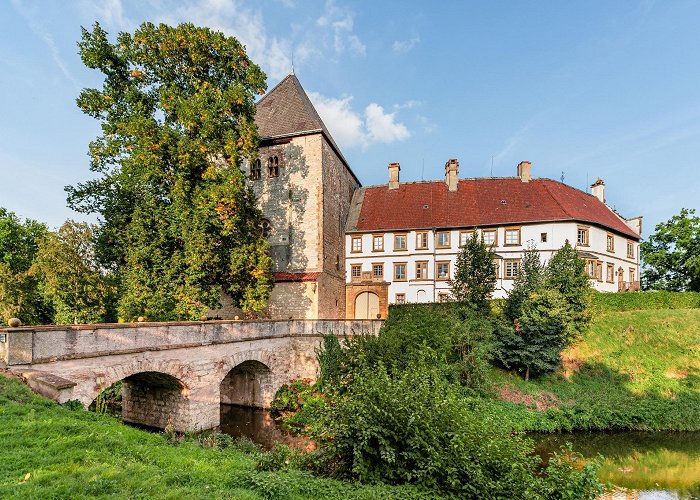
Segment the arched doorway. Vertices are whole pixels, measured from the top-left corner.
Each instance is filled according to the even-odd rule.
[[[423,303],[427,302],[427,294],[425,290],[421,289],[417,291],[417,299],[416,299],[418,303]]]
[[[248,360],[236,366],[225,376],[220,385],[221,404],[235,405],[258,408],[267,408],[274,397],[273,376],[271,370],[264,364],[255,360]]]
[[[376,319],[379,312],[379,298],[374,292],[362,292],[355,297],[355,319]]]

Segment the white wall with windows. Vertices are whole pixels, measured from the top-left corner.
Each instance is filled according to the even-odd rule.
[[[497,269],[497,282],[494,297],[505,297],[518,271],[523,252],[530,245],[536,246],[544,262],[568,240],[579,252],[587,267],[594,289],[607,292],[618,291],[620,282],[636,282],[639,278],[639,245],[637,241],[592,224],[572,222],[552,222],[546,223],[476,228],[395,231],[346,234],[346,274],[348,283],[370,279],[389,282],[389,303],[435,302],[449,299],[449,280],[453,277],[456,258],[465,239],[475,235],[491,245],[497,256],[493,263]]]

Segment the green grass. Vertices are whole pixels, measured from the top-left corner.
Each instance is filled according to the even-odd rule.
[[[417,489],[362,485],[314,477],[308,472],[295,470],[268,472],[256,470],[256,464],[261,456],[259,451],[246,451],[244,447],[206,448],[191,439],[174,445],[165,434],[151,433],[123,425],[114,418],[81,410],[72,411],[34,394],[18,380],[0,375],[0,498],[74,498],[79,497],[158,498],[228,498],[244,499],[277,498],[413,498],[421,496]]]
[[[700,430],[700,313],[698,309],[676,309],[672,310],[642,310],[615,312],[598,312],[590,329],[579,342],[564,353],[564,370],[526,383],[515,375],[496,369],[491,372],[494,404],[499,410],[511,414],[521,429],[546,431],[631,429],[640,430]]]

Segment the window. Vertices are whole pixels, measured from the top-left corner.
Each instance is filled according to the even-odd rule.
[[[615,271],[614,268],[614,264],[610,263],[607,264],[606,277],[606,281],[610,283],[614,283],[614,275]]]
[[[372,274],[373,278],[378,279],[383,279],[383,270],[384,268],[383,263],[375,263],[373,264],[372,265]]]
[[[394,237],[394,250],[397,251],[403,251],[407,250],[407,235],[405,234],[395,234]]]
[[[450,277],[450,261],[444,261],[442,262],[436,262],[436,279],[441,280],[448,280]]]
[[[614,235],[609,233],[607,234],[606,243],[606,250],[609,252],[614,252]]]
[[[584,246],[589,246],[589,228],[586,226],[578,226],[577,233],[577,245]]]
[[[406,281],[407,277],[406,269],[408,264],[404,263],[395,263],[394,266],[394,280],[399,281]]]
[[[363,267],[359,264],[353,264],[355,265],[351,265],[351,278],[354,280],[361,278],[361,267]]]
[[[438,302],[442,303],[444,302],[448,302],[449,300],[449,294],[445,292],[439,292],[438,295]]]
[[[495,246],[497,243],[496,230],[494,229],[492,230],[483,230],[482,233],[482,238],[485,245],[490,246]]]
[[[437,233],[436,237],[437,241],[436,246],[439,248],[449,248],[450,246],[450,232],[448,231],[441,231]]]
[[[635,281],[635,269],[633,268],[629,268],[629,282],[634,283]]]
[[[267,162],[268,172],[268,177],[278,177],[279,175],[279,160],[277,156],[273,156],[268,158],[268,164]]]
[[[424,231],[419,231],[421,232],[416,232],[416,249],[427,249],[428,247],[428,233]]]
[[[270,236],[272,229],[270,222],[267,219],[263,219],[260,226],[263,237],[267,238]]]
[[[471,231],[461,231],[460,233],[460,237],[459,241],[460,247],[462,247],[466,245],[468,239],[474,237],[474,230],[469,230]]]
[[[500,278],[500,260],[498,259],[494,259],[493,262],[493,264],[495,272],[495,276],[497,279]]]
[[[380,252],[384,250],[384,236],[382,235],[373,235],[372,239],[373,243],[373,247],[372,247],[374,252]]]
[[[627,257],[630,258],[634,258],[634,243],[631,241],[627,241]]]
[[[353,236],[352,238],[351,251],[353,253],[358,253],[362,251],[362,237],[360,236]]]
[[[423,280],[428,279],[428,262],[422,261],[418,262],[416,262],[416,279],[419,280]]]
[[[520,238],[521,238],[521,228],[505,228],[505,245],[512,246],[516,246],[521,244]]]
[[[261,161],[260,159],[256,159],[251,163],[250,172],[250,176],[251,180],[257,180],[261,179]]]
[[[504,259],[504,279],[514,279],[518,275],[520,263],[520,259]]]
[[[591,279],[595,279],[602,282],[602,262],[592,259],[586,259],[586,271]]]
[[[398,304],[405,304],[406,302],[404,293],[398,293],[396,294],[395,295],[395,303]]]
[[[541,233],[541,241],[542,243],[546,243],[547,241],[547,237],[548,237],[547,233]]]

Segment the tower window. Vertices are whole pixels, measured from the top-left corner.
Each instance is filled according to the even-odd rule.
[[[279,160],[278,156],[273,156],[268,158],[268,176],[271,177],[278,177],[279,175]]]
[[[257,180],[261,179],[261,161],[260,159],[256,159],[251,163],[250,172],[250,176],[251,180]]]
[[[270,223],[267,219],[263,219],[261,223],[261,228],[262,234],[265,238],[269,237],[272,231],[272,227]]]

